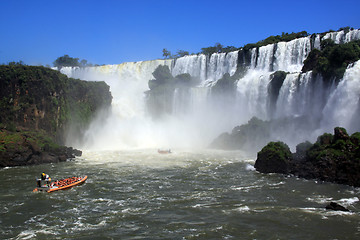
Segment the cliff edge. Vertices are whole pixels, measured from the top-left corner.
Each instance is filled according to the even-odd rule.
[[[67,137],[69,132],[80,139],[88,126],[91,120],[100,109],[108,108],[111,104],[112,98],[108,85],[103,82],[90,82],[69,78],[65,75],[55,70],[43,67],[19,65],[0,65],[0,167],[34,164],[45,162],[56,162],[82,154],[81,152],[64,146]]]

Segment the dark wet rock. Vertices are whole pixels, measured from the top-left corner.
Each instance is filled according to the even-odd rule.
[[[302,178],[311,179],[316,179],[324,181],[360,187],[360,159],[359,132],[349,136],[344,128],[334,128],[334,135],[326,133],[320,136],[315,144],[307,142],[299,144],[296,148],[296,153],[291,154],[285,143],[270,143],[259,152],[255,165],[257,171],[265,173],[289,173]]]
[[[49,163],[55,163],[67,161],[69,159],[75,158],[75,156],[81,156],[82,152],[71,147],[61,146],[54,143],[51,139],[39,134],[38,132],[30,134],[28,132],[24,133],[20,131],[12,132],[2,129],[0,129],[0,167],[8,167],[30,165]]]
[[[339,211],[349,211],[348,209],[339,204],[335,202],[330,202],[326,207],[326,209],[330,210]]]
[[[255,168],[259,171],[265,173],[283,173],[285,174],[289,172],[289,162],[291,158],[291,153],[289,148],[285,143],[279,142],[271,142],[261,150],[258,154],[257,160],[255,164]]]

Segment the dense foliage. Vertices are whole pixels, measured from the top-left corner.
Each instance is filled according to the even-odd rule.
[[[255,168],[259,171],[266,173],[270,173],[274,172],[281,173],[288,173],[288,167],[291,157],[291,152],[289,148],[285,143],[281,142],[270,142],[259,152],[258,153],[258,159],[255,163]]]
[[[303,32],[293,33],[282,33],[282,35],[271,36],[265,39],[254,44],[248,44],[243,47],[244,50],[248,50],[252,48],[259,47],[280,42],[286,42],[291,41],[298,38],[305,37],[309,35],[306,31],[301,31]]]
[[[312,179],[316,179],[359,187],[360,185],[360,133],[358,132],[349,136],[345,128],[336,127],[333,134],[326,133],[318,137],[317,141],[313,144],[306,142],[299,144],[296,148],[296,153],[291,154],[287,146],[282,143],[270,143],[266,146],[258,153],[258,157],[254,166],[258,171],[266,173],[272,172],[277,173],[290,173],[300,177]]]
[[[281,35],[270,36],[265,39],[260,41],[256,43],[251,43],[247,44],[242,47],[238,47],[230,46],[224,47],[221,43],[216,43],[212,46],[201,48],[201,50],[198,54],[210,55],[214,53],[225,53],[242,49],[245,51],[247,51],[253,48],[257,48],[271,44],[274,44],[280,42],[287,42],[291,41],[295,39],[310,36],[305,30],[300,32],[285,33],[284,31]],[[190,54],[187,51],[179,50],[176,55],[172,55],[167,49],[163,49],[163,54],[164,58],[176,58],[184,56]],[[349,27],[344,27],[337,30],[342,32],[342,30],[346,33],[355,28]],[[327,32],[334,32],[331,30]],[[326,32],[321,35],[327,34]]]
[[[76,125],[78,131],[86,126],[89,122],[95,111],[103,105],[110,104],[111,100],[111,96],[109,92],[109,87],[103,82],[87,82],[68,78],[57,71],[48,68],[31,66],[17,65],[2,65],[0,68],[0,117],[1,127],[11,130],[21,127],[26,129],[45,130],[50,136],[55,137],[61,142],[64,140],[63,135],[68,124],[72,123]]]
[[[63,67],[81,67],[92,66],[92,64],[90,63],[88,63],[88,61],[84,59],[79,62],[79,58],[73,58],[68,55],[64,55],[56,59],[53,63],[54,67],[60,68]]]
[[[201,52],[199,53],[206,55],[210,55],[214,53],[225,53],[238,50],[239,49],[233,46],[229,46],[225,47],[219,43],[217,43],[213,46],[204,48],[201,48]]]
[[[282,33],[282,35],[272,36],[269,37],[263,40],[253,44],[248,44],[243,47],[244,48],[239,48],[232,46],[228,46],[224,47],[223,45],[219,43],[215,43],[215,45],[213,46],[201,48],[201,52],[197,54],[200,54],[209,55],[216,53],[225,53],[242,49],[247,50],[258,47],[264,46],[270,44],[272,44],[283,41],[287,42],[295,39],[298,38],[304,37],[310,35],[305,31],[301,31],[303,32],[293,33]],[[163,54],[164,58],[174,58],[181,57],[187,55],[189,55],[189,52],[181,50],[178,51],[177,55],[171,55],[171,54],[167,49],[163,49]]]
[[[336,44],[330,39],[326,39],[321,42],[321,51],[317,49],[312,50],[307,58],[304,62],[304,65],[302,71],[305,72],[311,70],[315,73],[319,73],[323,76],[325,80],[338,80],[342,78],[345,71],[348,65],[360,59],[360,41],[353,41],[348,43],[342,44]]]

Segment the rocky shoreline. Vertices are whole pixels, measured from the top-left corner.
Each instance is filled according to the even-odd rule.
[[[0,131],[0,168],[9,167],[41,164],[46,163],[57,163],[66,161],[82,155],[82,151],[68,147],[56,144],[42,132],[18,131],[13,132],[2,129]]]
[[[289,148],[284,142],[271,142],[258,153],[254,168],[261,173],[273,173],[290,174],[307,179],[318,179],[318,180],[348,185],[360,188],[360,133],[358,132],[349,136],[344,128],[336,127],[334,130],[334,135],[326,133],[318,137],[316,143],[305,142],[297,145],[295,153],[291,153]]]

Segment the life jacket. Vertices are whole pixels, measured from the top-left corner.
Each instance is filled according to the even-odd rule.
[[[41,176],[41,180],[49,180],[49,175],[47,174],[42,174]]]

